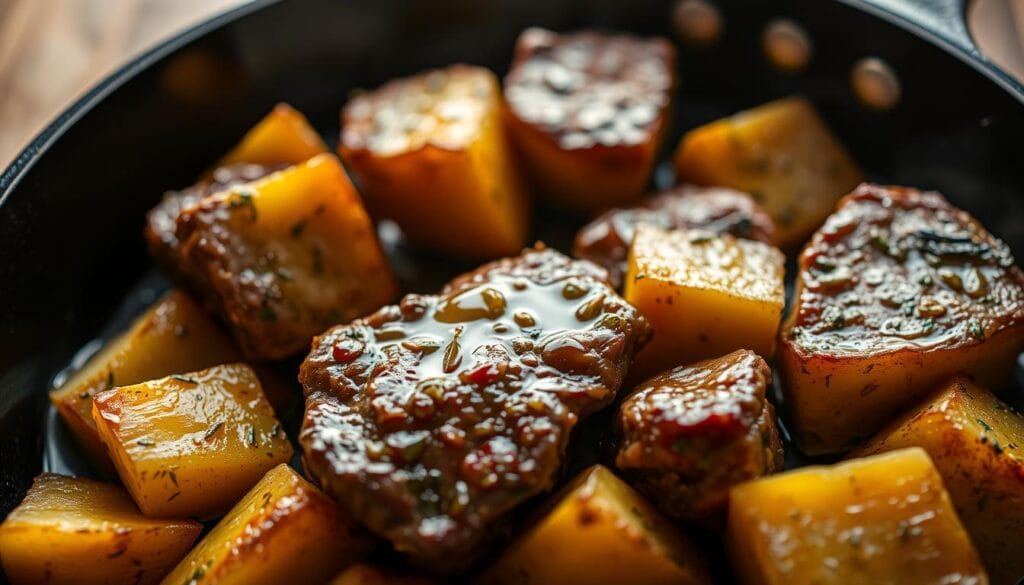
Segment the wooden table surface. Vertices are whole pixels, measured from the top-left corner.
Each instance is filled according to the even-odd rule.
[[[243,3],[249,0],[0,0],[0,170],[4,167],[51,119],[86,90],[130,58],[154,44],[207,17]]]
[[[249,0],[0,0],[0,170],[4,167],[51,119],[89,87],[142,50],[211,15],[244,3]],[[971,23],[983,49],[1012,72],[1024,78],[1024,50],[1015,23],[1024,30],[1024,0],[975,0]]]

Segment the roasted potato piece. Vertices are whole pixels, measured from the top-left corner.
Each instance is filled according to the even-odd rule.
[[[538,522],[521,535],[477,580],[478,584],[497,585],[528,583],[532,585],[589,585],[599,583],[629,583],[633,585],[673,584],[678,585],[711,583],[699,554],[689,541],[636,492],[606,468],[598,465],[584,471],[555,497]]]
[[[923,449],[913,448],[825,467],[808,467],[742,484],[732,490],[729,504],[728,544],[740,581],[752,585],[778,585],[798,583],[849,585],[931,585],[946,583],[985,585],[989,582],[975,550],[957,516],[938,473]]]
[[[349,320],[372,311],[393,298],[397,288],[376,237],[375,229],[336,157],[321,155],[261,180],[210,196],[182,212],[177,221],[180,246],[177,257],[178,271],[228,323],[247,358],[258,360],[285,358],[308,347],[313,336],[333,324]]]
[[[241,356],[233,342],[186,293],[173,289],[135,321],[130,329],[108,344],[79,371],[70,377],[61,387],[50,394],[51,401],[93,463],[103,471],[113,472],[113,468],[98,435],[92,417],[92,398],[97,392],[119,385],[134,384],[175,373],[191,371],[238,360]]]
[[[124,583],[155,584],[182,559],[202,530],[201,524],[192,520],[151,519],[143,516],[125,491],[119,486],[47,473],[36,477],[27,495],[0,526],[0,562],[7,577],[14,585],[41,584],[62,585],[120,584]]]
[[[349,567],[332,581],[330,585],[439,585],[439,582],[425,576],[411,574],[385,567],[358,563]]]
[[[675,85],[675,52],[671,43],[661,38],[645,39],[623,34],[614,35],[591,31],[563,34],[532,27],[519,36],[511,68],[504,81],[510,132],[534,181],[547,198],[564,207],[586,212],[632,203],[643,194],[665,133]]]
[[[303,114],[284,103],[280,103],[264,118],[244,135],[238,144],[232,149],[217,163],[216,167],[225,167],[243,163],[263,166],[290,165],[301,163],[319,154],[328,152],[328,148],[318,134],[311,126]]]
[[[883,430],[856,454],[862,456],[918,445],[927,451],[939,472],[962,521],[984,561],[993,583],[1000,585],[1014,585],[1024,574],[1024,505],[1024,418],[1001,402],[988,391],[965,378],[958,378],[946,384],[920,406],[906,413]]]
[[[736,484],[782,470],[784,455],[772,405],[766,400],[766,389],[771,380],[771,372],[764,360],[749,350],[739,350],[725,356],[675,368],[645,381],[621,404],[616,422],[619,442],[615,465],[638,490],[652,500],[664,514],[675,519],[700,521],[715,527],[723,520],[730,488]]]
[[[878,430],[899,411],[911,407],[956,372],[969,374],[988,387],[1002,388],[1024,343],[1024,275],[1016,266],[1007,246],[988,233],[974,218],[950,205],[939,193],[865,184],[846,197],[801,254],[794,305],[780,335],[779,361],[795,439],[802,449],[811,454],[837,452],[853,447]]]
[[[777,249],[760,242],[737,239],[727,233],[718,235],[702,230],[668,231],[646,224],[639,224],[630,249],[628,269],[624,285],[624,297],[644,314],[654,328],[654,338],[640,353],[631,371],[632,379],[641,379],[668,368],[720,356],[738,349],[749,349],[767,358],[773,355],[776,335],[784,304],[784,257]]]
[[[682,186],[643,201],[639,207],[609,210],[585,226],[577,233],[573,248],[574,256],[591,261],[607,269],[616,288],[621,288],[628,265],[627,259],[629,247],[638,223],[647,223],[666,229],[701,229],[716,233],[728,233],[738,238],[760,241],[769,244],[774,244],[774,226],[770,218],[749,195],[726,188]]]
[[[416,564],[438,573],[453,574],[465,571],[501,533],[514,509],[530,498],[549,489],[558,478],[570,434],[577,423],[613,401],[633,356],[650,334],[646,320],[607,286],[604,271],[590,263],[572,260],[555,251],[539,249],[486,265],[451,282],[440,295],[407,295],[398,306],[391,306],[349,325],[332,328],[317,338],[299,373],[308,401],[300,438],[308,469],[330,493],[371,529],[384,536]]]
[[[456,65],[388,83],[377,90],[357,96],[344,107],[340,154],[358,178],[368,206],[375,214],[394,219],[410,239],[422,247],[469,258],[490,258],[518,253],[525,243],[528,226],[528,202],[521,179],[508,148],[502,118],[502,102],[497,80],[486,68]]]
[[[147,216],[145,235],[150,252],[164,268],[173,273],[176,269],[175,257],[179,243],[176,233],[176,220],[181,211],[197,203],[207,196],[234,186],[259,179],[286,166],[300,163],[318,154],[328,152],[326,146],[302,114],[285,104],[278,104],[268,115],[249,131],[235,147],[209,172],[194,185],[181,191],[165,192],[163,199]]]
[[[797,97],[790,97],[765,104],[689,131],[682,139],[673,158],[679,182],[725,186],[751,193],[775,221],[779,244],[787,248],[801,244],[824,220],[838,199],[863,180],[862,173],[807,100]]]
[[[211,518],[225,512],[271,468],[290,459],[293,451],[252,369],[244,364],[230,364],[104,391],[95,395],[93,402],[93,420],[122,480],[146,516]]]
[[[269,471],[202,540],[163,581],[164,585],[253,585],[304,584],[317,585],[325,582],[347,565],[364,557],[376,546],[376,541],[352,520],[329,498],[284,463]]]

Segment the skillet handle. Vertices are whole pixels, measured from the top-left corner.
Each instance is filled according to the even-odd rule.
[[[856,4],[889,20],[902,20],[920,33],[977,57],[981,57],[980,51],[972,38],[967,25],[967,0],[844,0],[849,3]]]

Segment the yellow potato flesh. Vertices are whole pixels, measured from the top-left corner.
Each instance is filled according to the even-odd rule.
[[[225,512],[270,469],[291,457],[292,449],[252,369],[245,364],[230,364],[101,392],[93,398],[93,419],[122,480],[146,516],[210,518]]]
[[[778,250],[759,242],[736,239],[728,235],[712,236],[703,232],[689,231],[668,231],[641,224],[631,245],[623,296],[641,311],[654,327],[654,337],[640,352],[630,373],[632,379],[640,379],[672,367],[720,356],[739,349],[749,349],[766,358],[772,355],[784,302],[784,258]]]
[[[133,583],[146,584],[156,583],[183,557],[203,529],[199,523],[190,520],[152,519],[143,516],[125,491],[120,486],[44,473],[36,478],[26,497],[0,526],[0,560],[7,578],[15,585],[46,583],[52,585],[71,584],[80,585]]]
[[[238,144],[219,161],[216,166],[225,166],[244,163],[261,165],[298,164],[318,154],[329,152],[328,148],[303,114],[284,103],[278,105],[243,137]]]
[[[821,224],[839,199],[863,181],[862,173],[810,104],[803,98],[792,97],[768,103],[692,130],[683,137],[674,155],[678,181],[707,185],[719,185],[751,193],[772,217],[780,245],[786,248],[799,245]]]
[[[477,583],[495,585],[529,583],[533,585],[560,585],[606,583],[629,583],[633,585],[675,584],[680,585],[710,583],[700,558],[690,543],[641,496],[606,468],[595,466],[585,471],[562,492],[546,515],[515,542],[478,578]]]
[[[283,463],[268,472],[163,581],[167,585],[240,585],[317,584],[325,582],[344,567],[369,553],[376,543],[319,490]]]
[[[176,373],[193,371],[219,364],[240,360],[240,355],[235,345],[211,318],[206,315],[200,306],[182,291],[175,290],[168,293],[143,315],[137,319],[129,330],[111,342],[49,397],[59,413],[91,460],[104,471],[112,471],[110,461],[98,437],[91,413],[93,394],[114,386],[134,384]]]
[[[939,472],[962,521],[977,548],[995,584],[1013,585],[1024,573],[1024,501],[1024,418],[996,399],[990,392],[967,379],[961,377],[945,385],[918,407],[908,412],[879,433],[856,454],[866,455],[914,446],[920,447],[927,451]]]
[[[809,467],[743,484],[731,490],[727,535],[731,558],[743,584],[774,585],[801,583],[846,585],[985,584],[989,582],[975,550],[958,518],[937,471],[924,451],[914,448],[825,467]]]

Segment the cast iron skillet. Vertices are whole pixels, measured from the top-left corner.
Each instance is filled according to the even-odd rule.
[[[185,186],[277,101],[287,101],[306,113],[330,141],[337,136],[338,111],[353,88],[375,86],[393,77],[462,60],[505,71],[516,35],[529,24],[564,29],[595,26],[672,37],[671,0],[439,0],[431,2],[406,0],[293,0],[288,2],[260,1],[211,20],[142,55],[89,92],[45,129],[0,177],[0,518],[18,502],[43,464],[48,389],[54,376],[89,339],[126,321],[156,285],[139,287],[140,277],[152,271],[141,236],[144,215],[165,189]],[[1024,88],[980,56],[965,27],[963,0],[720,0],[725,30],[716,45],[702,49],[680,47],[681,98],[669,147],[685,128],[786,94],[809,95],[873,179],[937,189],[978,217],[1019,254],[1024,254],[1024,210],[1016,191],[1024,184],[1020,140],[1024,133]],[[774,17],[790,17],[806,27],[816,47],[811,65],[799,75],[780,74],[763,57],[759,40],[764,24]],[[848,86],[852,63],[868,55],[885,58],[899,76],[904,94],[896,108],[874,113],[858,105]],[[447,265],[437,280],[461,267]],[[550,237],[542,221],[538,237]]]

